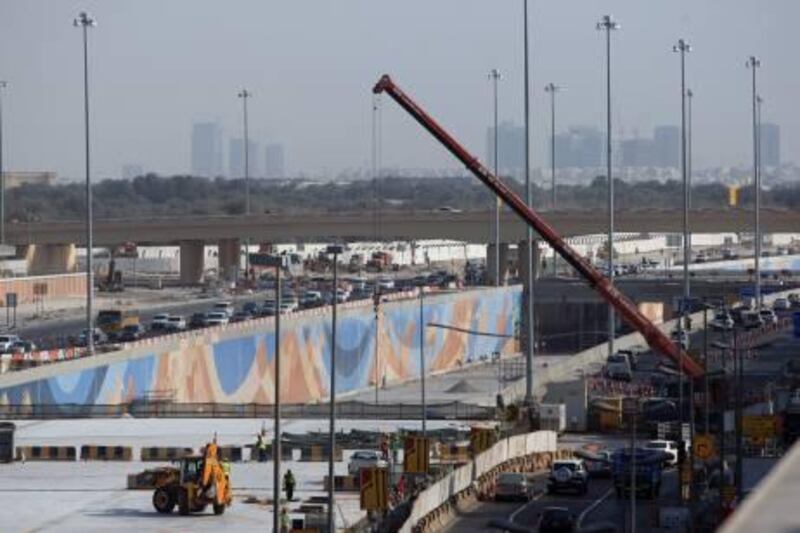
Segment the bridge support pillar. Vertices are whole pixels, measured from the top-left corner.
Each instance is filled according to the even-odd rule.
[[[204,267],[204,243],[201,241],[184,241],[180,243],[180,280],[181,284],[190,285],[195,285],[202,282]]]
[[[76,253],[75,244],[42,244],[38,245],[32,244],[24,246],[17,255],[26,259],[27,266],[27,270],[30,275],[43,275],[60,274],[74,272],[76,267]]]
[[[494,244],[487,244],[487,250],[486,263],[487,283],[490,285],[496,285],[496,279],[499,279],[499,285],[505,285],[507,281],[509,258],[509,247],[508,243],[500,243],[499,264],[500,270],[499,274],[495,272],[495,264],[494,260],[496,248]]]
[[[240,239],[221,239],[218,243],[218,268],[220,278],[233,281],[237,278],[240,265],[241,249]]]

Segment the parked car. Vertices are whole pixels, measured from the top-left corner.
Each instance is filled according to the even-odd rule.
[[[562,507],[547,507],[542,510],[538,525],[538,531],[542,533],[570,533],[575,531],[576,523],[575,517],[568,508]]]
[[[684,329],[676,329],[671,332],[670,337],[673,342],[680,345],[683,350],[688,350],[689,346],[689,336],[688,332]]]
[[[194,313],[190,318],[188,326],[189,328],[194,329],[202,328],[206,326],[205,317],[205,313]]]
[[[715,312],[714,318],[710,322],[711,329],[726,331],[732,330],[734,326],[734,321],[731,315],[727,311],[723,310],[719,310]]]
[[[374,450],[360,450],[354,452],[351,456],[348,465],[348,473],[351,475],[359,475],[362,468],[381,467],[387,467],[388,463],[384,460],[379,452]]]
[[[204,322],[206,326],[211,326],[226,325],[229,323],[230,319],[226,312],[216,311],[211,311],[206,313]]]
[[[607,358],[607,361],[605,371],[606,376],[611,379],[625,381],[631,381],[633,378],[633,374],[628,357],[626,355],[618,354],[613,354]]]
[[[527,501],[532,496],[532,486],[526,474],[517,472],[507,472],[499,474],[495,490],[495,501],[503,501],[514,500]]]
[[[21,340],[17,335],[0,335],[0,353],[9,353],[13,344]]]
[[[138,340],[142,338],[145,334],[145,328],[140,324],[131,324],[124,327],[118,335],[117,339],[121,342],[133,342]]]
[[[150,323],[150,330],[153,331],[165,330],[167,327],[170,315],[165,313],[161,313],[153,316]]]
[[[775,311],[785,311],[791,309],[791,304],[787,298],[777,298],[773,303],[772,309]]]
[[[651,440],[643,447],[646,449],[655,450],[669,454],[670,459],[664,463],[669,466],[675,466],[678,461],[678,445],[675,441],[667,440]]]
[[[11,346],[9,351],[12,353],[30,353],[36,351],[37,347],[32,341],[21,340],[21,339],[14,342]]]
[[[547,492],[551,494],[567,490],[574,490],[581,494],[585,494],[588,490],[588,473],[586,469],[585,463],[582,459],[556,460],[552,465],[547,484]]]
[[[164,329],[172,332],[183,331],[187,329],[187,324],[184,316],[174,315],[168,318]]]
[[[229,301],[221,301],[214,304],[211,311],[220,312],[224,312],[229,318],[233,316],[235,309],[233,303]]]
[[[768,325],[778,325],[778,320],[777,316],[772,309],[762,308],[759,312],[759,316],[761,317],[763,324]]]

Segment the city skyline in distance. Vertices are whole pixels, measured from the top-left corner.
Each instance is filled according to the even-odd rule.
[[[123,165],[132,163],[162,175],[186,173],[191,156],[186,126],[202,115],[217,116],[225,133],[240,132],[241,108],[235,92],[244,85],[255,93],[250,104],[252,139],[279,139],[292,148],[292,172],[332,177],[347,169],[370,168],[371,86],[382,72],[388,72],[429,106],[436,118],[458,135],[473,152],[481,154],[491,115],[491,90],[485,74],[493,67],[504,73],[499,86],[500,120],[522,121],[521,5],[471,0],[443,0],[433,5],[413,0],[401,6],[352,0],[315,8],[309,18],[307,7],[242,0],[228,7],[222,22],[215,2],[179,0],[164,5],[148,0],[130,4],[86,4],[69,1],[42,0],[38,2],[7,3],[0,7],[0,77],[11,82],[4,96],[4,150],[9,170],[55,170],[61,177],[74,178],[81,176],[81,96],[80,47],[69,21],[86,7],[98,21],[89,41],[90,88],[94,176],[117,177]],[[678,65],[669,49],[676,38],[685,36],[695,47],[687,63],[688,81],[694,92],[694,167],[744,165],[751,158],[746,57],[753,54],[761,57],[760,86],[765,99],[763,121],[780,124],[782,161],[795,161],[800,142],[800,112],[792,104],[800,82],[793,69],[793,52],[800,39],[789,25],[800,10],[796,2],[777,0],[765,8],[756,0],[704,5],[682,0],[663,5],[617,0],[602,6],[586,0],[565,5],[532,4],[532,166],[548,167],[549,120],[543,86],[552,81],[569,89],[559,96],[558,124],[603,124],[602,43],[593,28],[597,18],[609,11],[624,25],[613,41],[614,130],[649,132],[658,124],[677,124],[679,116]],[[386,168],[456,169],[459,165],[415,128],[405,116],[387,106],[383,113],[383,161]]]

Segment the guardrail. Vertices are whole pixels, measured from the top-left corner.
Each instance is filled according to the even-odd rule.
[[[30,405],[0,405],[0,419],[58,419],[81,418],[116,418],[126,416],[146,418],[271,418],[275,410],[272,404],[249,403],[245,404],[224,403],[178,403],[135,400],[131,403],[115,405],[54,404]],[[392,420],[418,420],[422,418],[422,407],[418,404],[376,404],[353,401],[336,403],[337,417],[345,419]],[[427,405],[427,418],[431,420],[495,420],[496,412],[494,407],[456,402],[431,403]],[[328,404],[282,404],[281,416],[285,418],[328,418],[330,409]]]

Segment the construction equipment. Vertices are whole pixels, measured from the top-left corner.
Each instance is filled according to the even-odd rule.
[[[212,442],[205,447],[203,455],[195,455],[182,458],[177,469],[171,467],[159,469],[154,474],[155,489],[152,500],[155,508],[159,513],[167,514],[172,512],[177,504],[180,516],[203,511],[210,504],[215,515],[223,514],[225,509],[233,503],[229,475],[219,460],[217,443]]]
[[[393,256],[388,252],[382,251],[378,251],[373,253],[369,261],[366,264],[367,271],[382,272],[390,270],[393,260]]]
[[[705,371],[702,365],[676,345],[647,318],[638,309],[634,304],[617,289],[609,279],[604,276],[576,251],[570,247],[556,231],[515,193],[493,174],[451,136],[410,97],[399,88],[388,75],[383,75],[373,89],[373,93],[378,94],[385,92],[441,143],[477,177],[529,225],[568,263],[599,293],[604,300],[611,304],[628,324],[641,333],[653,350],[667,356],[681,366],[689,377],[696,378],[702,375]]]

